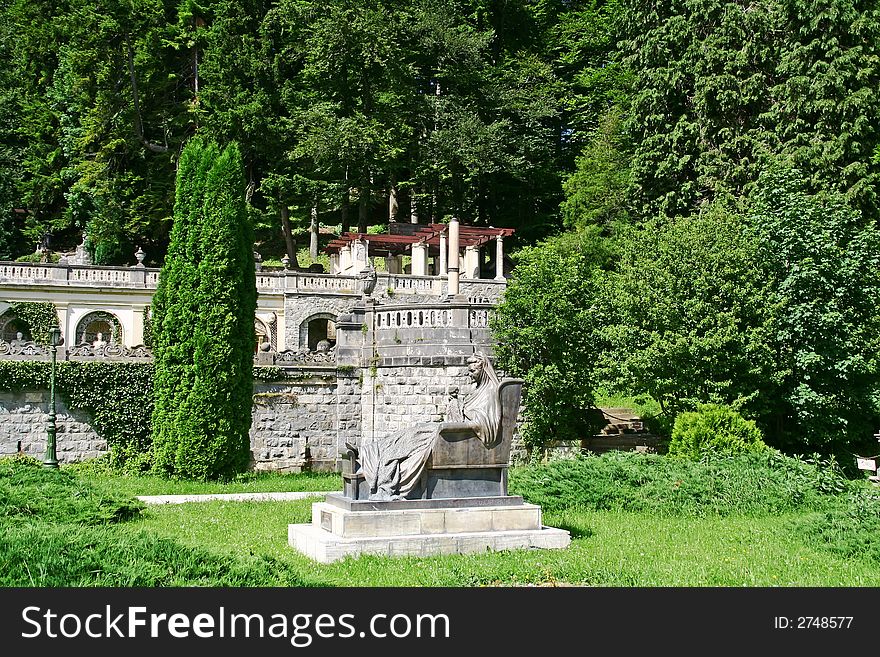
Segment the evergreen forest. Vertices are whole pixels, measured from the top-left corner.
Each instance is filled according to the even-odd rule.
[[[196,135],[207,143],[237,143],[243,168],[245,207],[260,254],[298,264],[298,244],[311,235],[382,229],[391,221],[443,222],[454,216],[466,224],[516,228],[514,276],[493,322],[501,368],[528,381],[525,441],[535,447],[588,432],[587,409],[614,395],[645,402],[669,431],[677,417],[745,418],[768,444],[791,452],[839,454],[875,449],[880,416],[880,8],[865,0],[368,0],[0,0],[0,258],[30,260],[55,256],[83,241],[98,264],[129,264],[138,245],[158,267],[169,247],[175,203],[175,181],[184,148]]]

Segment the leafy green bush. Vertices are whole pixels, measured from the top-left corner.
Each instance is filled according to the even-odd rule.
[[[661,515],[707,516],[752,515],[776,514],[800,510],[825,509],[838,494],[858,485],[845,479],[833,461],[813,460],[785,456],[775,450],[768,450],[729,456],[710,456],[700,461],[626,452],[610,452],[602,455],[563,459],[544,464],[514,468],[510,472],[510,490],[549,511],[574,509],[650,512]]]
[[[708,453],[719,454],[736,454],[746,452],[757,452],[767,449],[760,430],[753,421],[744,419],[739,413],[726,405],[708,404],[700,407],[697,411],[679,413],[675,420],[667,452],[671,456],[681,456],[697,460]]]
[[[55,305],[49,302],[13,302],[6,312],[15,317],[28,326],[32,340],[41,344],[48,344],[49,338],[49,329],[60,324]]]
[[[765,286],[758,267],[755,242],[740,216],[718,203],[696,216],[670,220],[661,217],[620,236],[621,254],[617,270],[609,275],[604,291],[605,324],[601,329],[610,348],[602,355],[603,375],[612,388],[634,395],[648,395],[659,403],[664,413],[672,417],[681,411],[693,410],[701,403],[733,404],[759,415],[767,401],[759,393],[773,377],[773,353],[767,342],[766,325],[772,308],[767,304]]]
[[[153,405],[153,363],[146,363],[65,361],[57,363],[56,390],[70,409],[86,411],[91,417],[93,427],[111,448],[111,459],[115,466],[139,469],[139,463],[149,451],[151,417]],[[48,390],[51,363],[39,361],[0,361],[0,391]]]
[[[601,282],[601,270],[610,257],[608,242],[600,238],[600,230],[594,227],[517,252],[517,264],[500,304],[491,317],[491,325],[497,344],[495,351],[498,367],[510,375],[525,378],[523,439],[528,447],[539,447],[554,440],[579,439],[591,434],[598,428],[587,424],[588,409],[593,408],[594,368],[602,348],[597,340],[596,327],[599,318],[590,305]]]

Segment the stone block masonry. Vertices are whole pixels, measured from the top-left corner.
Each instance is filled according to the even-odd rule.
[[[457,389],[464,398],[469,391],[469,381],[465,358],[454,356],[445,358],[427,358],[422,365],[388,365],[380,364],[363,378],[361,409],[364,423],[363,436],[384,436],[407,427],[430,422],[444,421],[451,393]]]
[[[252,424],[250,433],[253,469],[297,472],[304,469],[335,470],[337,454],[337,414],[337,381],[334,369],[321,374],[298,374],[298,379],[273,382],[256,382],[254,388]]]
[[[42,460],[45,456],[49,405],[49,396],[47,391],[28,391],[16,393],[0,393],[0,456],[11,456],[19,453]],[[108,451],[108,445],[92,428],[87,414],[67,409],[62,400],[56,397],[56,450],[59,463],[70,463],[100,456]]]
[[[252,469],[296,472],[308,469],[335,470],[337,457],[337,384],[335,368],[316,373],[295,372],[293,379],[274,382],[255,382],[252,424],[250,432]],[[0,456],[10,456],[20,453],[39,459],[45,455],[49,399],[48,390],[14,393],[0,393]],[[87,413],[67,409],[61,397],[56,396],[57,456],[61,463],[76,462],[98,457],[108,452],[109,446],[96,432]],[[358,425],[353,408],[345,425],[349,431],[356,434]]]

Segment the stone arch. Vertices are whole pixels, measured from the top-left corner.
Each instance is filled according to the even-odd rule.
[[[113,314],[106,311],[94,311],[85,315],[78,321],[74,334],[76,344],[93,344],[98,338],[100,333],[100,339],[107,343],[123,344],[123,331],[121,321]]]
[[[308,335],[308,322],[316,319],[331,320],[335,323],[337,316],[349,311],[356,299],[341,297],[296,296],[292,295],[285,298],[285,349],[295,350],[309,346]]]
[[[332,313],[320,312],[306,318],[300,323],[299,332],[299,343],[301,347],[308,346],[310,350],[314,351],[317,347],[317,343],[322,340],[328,340],[334,347],[336,340],[336,321],[338,316]]]

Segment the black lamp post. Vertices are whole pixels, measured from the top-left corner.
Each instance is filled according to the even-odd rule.
[[[62,341],[60,327],[54,326],[49,329],[49,344],[51,351],[50,392],[50,403],[49,414],[47,422],[47,444],[45,456],[43,462],[45,468],[57,469],[59,467],[56,455],[56,423],[55,390],[56,361],[57,347]]]

